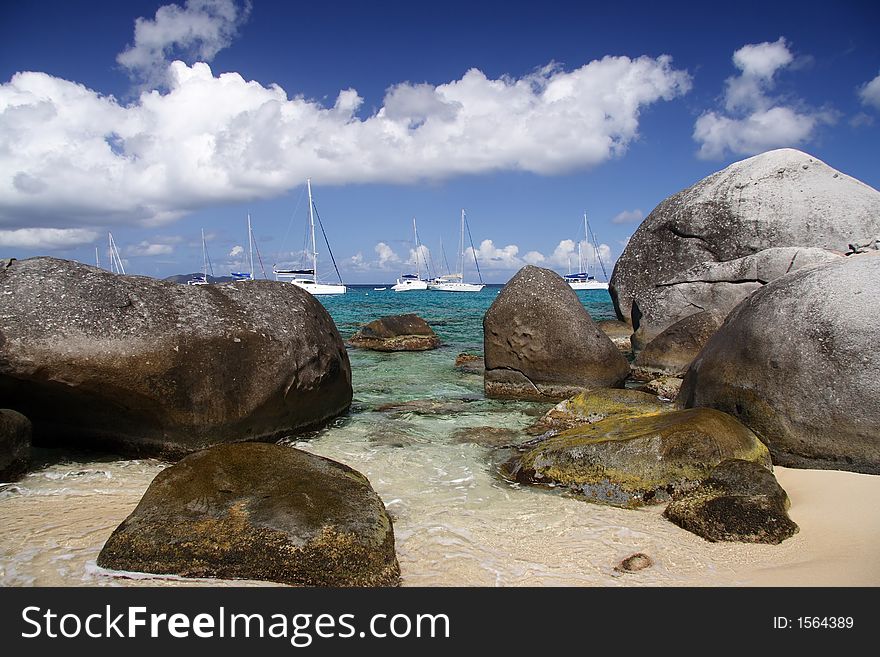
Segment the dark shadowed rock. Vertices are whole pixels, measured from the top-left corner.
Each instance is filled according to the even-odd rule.
[[[628,363],[611,341],[596,325],[574,292],[561,276],[547,269],[525,266],[507,283],[484,316],[485,391],[488,397],[528,399],[563,399],[584,389],[598,387],[621,387],[629,371]]]
[[[342,464],[289,447],[266,444],[221,445],[189,456],[157,475],[132,514],[112,533],[97,559],[98,566],[111,569],[201,577],[255,579],[307,586],[389,586],[398,584],[399,569],[395,554],[392,523],[382,501],[362,474]]]
[[[31,418],[36,443],[78,448],[96,443],[134,454],[177,456],[217,443],[276,438],[325,421],[346,410],[353,396],[348,355],[330,316],[315,298],[294,286],[265,281],[252,281],[223,285],[186,286],[139,276],[120,276],[91,266],[52,258],[31,258],[0,270],[0,293],[5,309],[0,315],[0,399]]]
[[[767,285],[739,305],[707,343],[689,369],[676,402],[681,407],[712,407],[731,414],[752,429],[770,449],[776,464],[794,467],[825,468],[880,474],[880,336],[877,310],[880,306],[880,253],[855,255],[823,267],[796,272]]]
[[[768,469],[757,463],[730,458],[713,469],[708,478],[695,490],[676,495],[664,512],[664,516],[677,525],[710,541],[731,541],[778,544],[798,532],[799,528],[789,517],[787,513],[790,503],[787,495]]]
[[[799,268],[834,260],[852,244],[864,244],[880,236],[880,192],[832,168],[817,159],[794,149],[779,149],[737,162],[661,202],[638,228],[616,264],[609,289],[620,319],[631,322],[636,330],[634,342],[641,346],[672,324],[686,316],[704,310],[730,311],[738,302],[768,282]]]
[[[572,429],[539,443],[534,449],[512,459],[501,471],[507,478],[520,482],[564,487],[583,495],[591,501],[631,507],[667,501],[673,492],[695,487],[721,461],[730,458],[749,459],[770,467],[770,453],[751,431],[730,416],[710,409],[681,411],[634,417],[612,418]]]
[[[628,323],[618,320],[601,320],[596,322],[597,326],[604,332],[618,349],[625,355],[631,354],[632,350],[631,338],[633,331]]]
[[[30,461],[31,437],[32,429],[30,421],[23,415],[10,409],[0,409],[0,482],[7,482],[17,478],[26,471]]]
[[[658,335],[639,352],[631,365],[633,379],[647,381],[666,376],[682,377],[693,360],[711,336],[723,323],[724,315],[717,311],[703,311],[686,317],[671,325]]]
[[[401,351],[421,351],[434,349],[440,346],[440,340],[425,320],[414,314],[405,314],[385,317],[375,320],[366,325],[353,335],[349,341],[351,345],[360,348],[386,352]]]
[[[659,402],[655,395],[629,389],[603,389],[599,388],[583,392],[561,402],[546,413],[536,422],[527,429],[527,433],[534,435],[542,434],[551,431],[558,433],[585,424],[597,423],[610,417],[618,418],[651,415],[674,410],[673,405]]]

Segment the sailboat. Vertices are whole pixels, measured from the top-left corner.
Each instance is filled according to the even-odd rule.
[[[195,274],[191,280],[187,281],[187,285],[207,285],[208,283],[209,259],[206,244],[204,229],[201,229],[203,257],[203,270],[201,274]],[[213,271],[211,271],[211,272],[213,276]]]
[[[250,215],[248,212],[247,218],[249,253],[249,272],[231,272],[232,278],[236,281],[254,280],[253,245],[253,235]]]
[[[457,263],[459,268],[457,272],[438,277],[429,285],[429,289],[438,291],[451,292],[478,292],[482,290],[484,286],[481,276],[475,250],[471,241],[471,245],[477,272],[480,278],[480,284],[464,283],[465,239],[466,217],[465,211],[463,208],[461,212],[460,237],[458,257]],[[469,228],[468,229],[468,235],[470,235]]]
[[[317,260],[318,256],[315,233],[315,218],[316,210],[312,195],[310,177],[307,182],[309,209],[309,223],[311,242],[312,269],[280,269],[273,266],[273,271],[276,281],[287,282],[297,286],[313,295],[324,295],[345,294],[346,286],[342,283],[341,276],[339,284],[324,283],[318,282],[317,269]],[[323,234],[323,224],[321,228]],[[335,267],[335,258],[333,262]]]
[[[403,274],[390,289],[396,292],[415,291],[428,289],[428,285],[427,281],[421,278],[420,260],[421,258],[421,247],[418,236],[415,217],[413,219],[413,225],[415,244],[416,248],[415,253],[417,272],[416,274]]]
[[[601,267],[607,281],[598,281],[592,273],[593,265],[591,264],[587,267],[588,271],[584,271],[584,266],[582,252],[581,242],[578,243],[578,273],[564,275],[566,281],[573,290],[607,290],[609,286],[607,279],[607,273],[602,262],[596,242],[595,236],[590,229],[586,212],[584,214],[584,232],[586,241],[591,241],[593,245],[595,259]]]

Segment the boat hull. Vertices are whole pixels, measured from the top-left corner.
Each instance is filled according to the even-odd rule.
[[[460,282],[448,282],[429,285],[429,289],[436,291],[447,292],[478,292],[482,290],[484,286],[483,284],[471,284]]]
[[[569,281],[568,284],[574,290],[608,290],[609,284],[606,282],[591,280],[589,281],[579,281],[575,282]]]
[[[396,292],[419,291],[427,290],[428,286],[427,282],[422,280],[405,280],[401,281],[399,280],[391,289]]]

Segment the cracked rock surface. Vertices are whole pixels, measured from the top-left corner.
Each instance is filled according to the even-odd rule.
[[[699,311],[714,310],[727,314],[740,301],[770,281],[795,270],[834,261],[853,248],[849,245],[877,245],[880,234],[880,192],[809,155],[794,149],[778,149],[737,162],[661,202],[641,224],[617,262],[609,288],[619,317],[634,324],[633,346],[638,350],[676,321]]]

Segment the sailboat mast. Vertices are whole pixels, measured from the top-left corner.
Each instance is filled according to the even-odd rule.
[[[460,240],[459,253],[459,269],[460,281],[464,283],[464,252],[465,248],[464,244],[465,226],[465,211],[463,208],[461,211]]]
[[[317,282],[317,252],[315,232],[315,228],[313,206],[312,193],[311,189],[310,178],[308,178],[307,181],[309,212],[310,230],[312,246],[313,274],[315,282]]]
[[[416,224],[416,219],[417,218],[413,217],[413,223],[415,246],[415,256],[417,268],[417,276],[420,280],[420,248]]]
[[[100,268],[99,253],[99,249],[97,245],[95,248],[96,263],[96,267]]]
[[[251,217],[248,212],[247,217],[248,232],[249,250],[249,272],[250,280],[254,280],[255,278],[253,260],[253,243],[252,234]]]
[[[586,211],[584,211],[584,229],[585,241],[589,241],[590,239],[588,226],[587,215]],[[581,255],[581,244],[579,241],[579,262]],[[583,272],[584,270],[583,266],[581,265],[580,271]],[[592,271],[592,265],[589,265],[589,270]]]
[[[201,234],[203,250],[203,272],[205,280],[207,282],[208,270],[207,253],[206,246],[204,230],[202,227]]]

